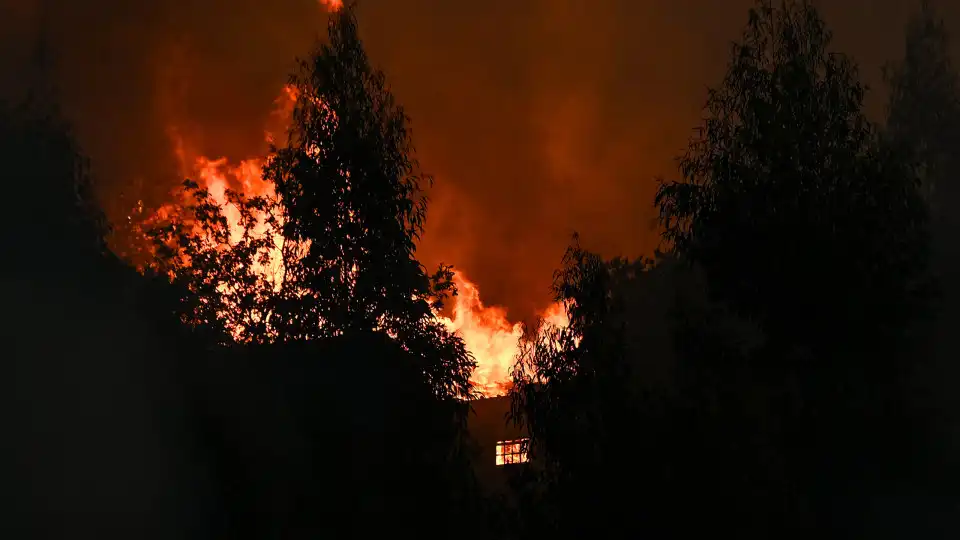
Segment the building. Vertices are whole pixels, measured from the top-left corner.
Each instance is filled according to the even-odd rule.
[[[507,494],[508,480],[527,466],[529,439],[524,429],[514,424],[509,418],[511,399],[507,396],[479,399],[471,402],[472,408],[468,420],[468,429],[475,446],[474,466],[478,480],[486,492]]]

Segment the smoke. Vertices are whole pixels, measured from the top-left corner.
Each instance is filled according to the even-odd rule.
[[[466,270],[482,291],[485,304],[506,304],[514,317],[527,317],[547,304],[549,279],[572,232],[579,231],[586,246],[607,255],[650,253],[658,244],[652,200],[656,176],[675,176],[674,160],[698,123],[707,85],[716,83],[724,70],[728,43],[739,35],[752,0],[671,0],[551,0],[459,2],[444,0],[363,0],[359,8],[360,27],[373,62],[384,68],[397,96],[409,113],[421,165],[437,179],[421,255],[428,267],[443,260]],[[5,16],[0,28],[5,88],[23,80],[23,66],[42,26],[57,52],[57,79],[67,108],[93,164],[109,214],[116,219],[139,197],[158,205],[180,180],[169,130],[187,130],[205,155],[239,160],[264,153],[263,130],[295,57],[304,54],[323,32],[327,14],[316,0],[219,0],[132,2],[126,0],[46,1],[0,0]],[[847,0],[821,3],[840,50],[852,54],[861,64],[863,78],[878,88],[880,64],[900,55],[904,21],[917,4],[900,0]],[[960,6],[941,3],[951,29],[960,30]],[[878,112],[883,101],[873,98],[871,108]]]

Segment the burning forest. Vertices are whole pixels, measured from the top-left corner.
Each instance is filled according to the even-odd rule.
[[[254,273],[270,284],[267,288],[279,292],[283,285],[282,251],[285,240],[277,225],[269,226],[271,216],[261,213],[252,226],[246,225],[237,199],[261,199],[277,203],[273,182],[264,178],[264,169],[271,158],[270,151],[287,144],[299,91],[297,87],[289,84],[282,88],[264,127],[264,154],[250,155],[233,162],[228,157],[202,154],[199,143],[192,134],[204,131],[170,122],[164,131],[176,161],[176,171],[181,178],[193,179],[205,198],[222,213],[228,233],[217,249],[225,249],[242,241],[246,236],[263,237],[269,245],[262,259],[253,263]],[[457,293],[445,311],[436,313],[435,317],[444,327],[460,336],[477,364],[470,378],[478,395],[490,397],[504,395],[511,384],[511,371],[518,358],[524,323],[511,321],[505,307],[484,305],[479,288],[467,278],[467,273],[454,265],[453,280]],[[190,197],[181,187],[169,192],[169,201],[151,209],[145,208],[143,200],[136,201],[126,219],[127,229],[116,236],[117,248],[135,262],[143,264],[145,253],[157,253],[145,233],[159,224],[184,219],[187,207],[191,204]],[[565,326],[565,312],[559,303],[542,310],[536,317],[554,326]],[[344,5],[338,1],[320,1],[321,6],[331,13],[337,13]],[[241,323],[233,321],[234,338],[241,339]],[[220,285],[217,292],[225,296],[231,294],[226,285]],[[274,213],[282,213],[282,208],[274,205]],[[217,144],[207,141],[205,146],[215,148]]]
[[[178,169],[184,178],[196,179],[197,185],[222,214],[229,232],[219,250],[242,241],[247,234],[258,239],[269,235],[266,258],[256,262],[254,271],[276,291],[282,287],[281,251],[285,241],[278,229],[267,224],[270,216],[263,214],[255,217],[255,222],[248,230],[235,197],[276,201],[273,184],[262,177],[269,158],[265,156],[253,156],[232,164],[224,157],[212,158],[198,154],[191,143],[176,126],[170,126],[168,132],[177,157]],[[484,305],[478,288],[460,271],[454,271],[452,278],[457,291],[447,312],[436,314],[436,318],[449,330],[461,336],[468,350],[477,363],[471,379],[479,395],[490,397],[505,394],[510,385],[510,373],[518,357],[523,325],[519,322],[511,322],[504,307]],[[184,218],[185,206],[190,204],[189,197],[182,189],[170,193],[174,201],[146,214],[140,201],[127,218],[137,231],[135,238],[144,243],[137,251],[151,250],[144,232],[160,223]],[[286,86],[276,102],[277,108],[273,116],[276,128],[265,130],[265,141],[272,145],[286,137],[297,94],[295,87]],[[541,319],[559,327],[566,323],[562,305],[556,304],[544,310]],[[229,294],[221,287],[220,294]]]
[[[5,502],[0,528],[10,538],[364,538],[391,533],[443,538],[621,538],[624,530],[658,539],[730,534],[744,538],[955,538],[960,505],[960,402],[957,398],[960,307],[959,189],[960,81],[950,29],[960,18],[951,5],[872,0],[824,4],[808,0],[712,2],[562,1],[331,0],[162,2],[31,0],[8,3],[1,25],[0,159],[8,200],[0,239],[6,320],[2,326],[6,443],[0,456]]]

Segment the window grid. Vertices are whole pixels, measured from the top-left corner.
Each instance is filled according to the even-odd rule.
[[[524,463],[528,462],[528,452],[529,438],[524,438],[515,440],[501,441],[497,442],[496,451],[496,465],[499,466]]]

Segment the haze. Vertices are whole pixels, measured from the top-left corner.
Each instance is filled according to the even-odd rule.
[[[574,230],[581,232],[585,245],[608,256],[649,254],[658,244],[652,200],[656,177],[675,175],[673,163],[698,120],[707,85],[718,83],[730,42],[742,28],[751,0],[642,0],[491,0],[483,2],[364,0],[359,9],[361,30],[374,63],[384,68],[397,96],[410,115],[421,164],[438,180],[420,254],[427,267],[442,261],[454,264],[481,288],[485,303],[506,305],[514,318],[528,317],[548,303],[550,276]],[[316,0],[254,1],[138,2],[111,0],[1,1],[5,20],[0,23],[0,46],[12,55],[0,60],[7,83],[27,80],[23,65],[43,25],[57,54],[57,78],[67,108],[102,186],[100,195],[112,219],[120,218],[137,198],[160,205],[179,181],[167,128],[174,124],[191,131],[206,155],[236,160],[264,154],[263,129],[295,57],[307,53],[313,40],[323,32],[326,16]],[[881,64],[899,55],[903,25],[916,2],[897,0],[842,0],[822,3],[824,15],[836,34],[836,49],[855,56],[869,85],[879,87]],[[960,5],[943,2],[938,7],[954,32],[960,23]],[[874,113],[882,102],[878,94],[870,99]]]

